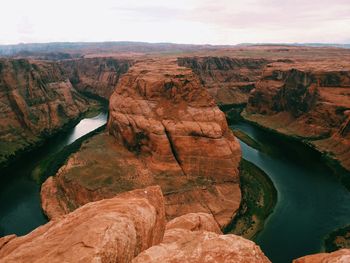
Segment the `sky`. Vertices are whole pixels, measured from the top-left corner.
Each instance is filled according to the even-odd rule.
[[[0,27],[0,44],[75,41],[129,41],[162,42],[201,44],[273,43],[317,42],[322,43],[350,43],[350,0],[243,0],[135,0],[1,0]]]

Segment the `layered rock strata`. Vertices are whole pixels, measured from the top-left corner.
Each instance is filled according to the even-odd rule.
[[[115,88],[121,76],[128,71],[129,67],[132,65],[132,61],[128,59],[107,58],[101,57],[95,58],[85,58],[69,60],[66,60],[59,62],[59,66],[61,67],[72,84],[78,91],[98,96],[107,100],[108,100]]]
[[[278,63],[270,64],[265,70],[261,80],[257,82],[255,89],[251,92],[244,117],[263,126],[270,128],[287,135],[299,138],[308,142],[320,151],[328,155],[339,162],[345,169],[350,170],[350,93],[350,65],[345,63],[336,63],[333,61],[324,61],[320,62]]]
[[[16,156],[20,152],[26,150],[42,141],[46,137],[54,133],[72,120],[78,118],[80,114],[88,109],[89,102],[75,90],[56,63],[46,62],[32,62],[24,59],[12,60],[2,59],[0,62],[0,166],[4,165],[10,159]]]
[[[266,59],[252,58],[234,58],[223,56],[212,57],[183,57],[178,59],[179,65],[191,68],[201,81],[201,84],[206,87],[215,100],[217,104],[224,106],[229,105],[231,106],[236,105],[247,104],[249,93],[255,86],[255,82],[259,80],[264,68],[270,61]]]
[[[163,60],[145,60],[137,63],[121,78],[110,100],[110,117],[108,123],[109,135],[101,134],[91,139],[82,146],[80,151],[73,155],[54,178],[49,178],[42,188],[43,207],[49,217],[65,214],[90,201],[94,201],[121,192],[159,183],[165,195],[167,219],[191,212],[204,212],[212,214],[221,227],[226,226],[232,219],[240,204],[239,172],[238,168],[241,157],[240,145],[226,124],[225,116],[217,107],[214,101],[190,69],[179,67],[175,61]]]

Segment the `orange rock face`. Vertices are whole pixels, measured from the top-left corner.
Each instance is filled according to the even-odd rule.
[[[200,84],[198,79],[190,69],[179,67],[175,61],[163,60],[146,60],[135,63],[120,80],[116,89],[110,99],[110,117],[108,123],[108,130],[111,136],[101,135],[93,138],[82,147],[81,151],[73,155],[65,166],[61,168],[57,176],[43,185],[42,190],[43,208],[50,217],[65,213],[90,201],[117,193],[158,183],[165,194],[167,219],[192,212],[204,212],[213,214],[220,227],[227,225],[231,220],[240,204],[239,173],[238,168],[241,156],[239,143],[228,128],[224,114],[217,107],[213,99]],[[50,202],[56,211],[48,211],[49,204],[45,200]]]
[[[311,255],[305,256],[297,259],[292,262],[295,263],[345,263],[350,262],[350,249],[344,249],[329,253],[322,253]]]
[[[265,71],[261,80],[256,84],[256,88],[251,93],[244,117],[261,125],[278,131],[285,134],[305,139],[322,152],[331,155],[334,159],[338,160],[343,167],[350,171],[350,135],[349,131],[350,87],[350,64],[332,61],[316,62],[280,63],[269,64]]]
[[[214,227],[216,223],[210,215],[202,213],[196,214],[194,213],[185,215],[168,222],[166,231],[162,243],[146,250],[140,254],[132,261],[133,263],[162,262],[174,262],[172,263],[183,262],[200,263],[209,262],[236,262],[259,263],[270,262],[257,245],[250,241],[235,235],[222,235],[218,229]]]
[[[46,135],[50,135],[61,128],[70,121],[79,117],[81,113],[87,110],[89,104],[87,100],[80,95],[72,86],[68,79],[65,78],[57,64],[52,62],[31,62],[24,59],[13,60],[1,59],[0,65],[0,166],[5,163],[19,152],[28,149],[32,146],[43,141]]]
[[[176,228],[186,229],[192,231],[202,231],[200,230],[212,232],[219,234],[223,234],[222,233],[219,227],[212,214],[204,213],[189,213],[175,218],[167,223],[166,228],[167,230],[171,229]]]
[[[122,194],[116,197],[88,204],[57,220],[53,220],[23,237],[8,236],[0,239],[0,263],[22,262],[129,262],[142,251],[161,242],[165,230],[164,200],[160,188],[155,186]]]

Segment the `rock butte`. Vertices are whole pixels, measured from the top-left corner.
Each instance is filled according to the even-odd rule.
[[[62,167],[55,177],[49,179],[43,184],[41,193],[44,212],[51,218],[64,214],[88,202],[112,196],[117,193],[150,185],[159,184],[164,192],[166,205],[166,215],[168,219],[191,212],[205,212],[213,214],[220,227],[225,227],[232,219],[240,204],[239,172],[238,168],[241,156],[239,143],[227,126],[225,115],[219,110],[211,96],[200,84],[198,79],[190,69],[179,67],[175,60],[149,60],[138,61],[121,78],[115,91],[110,99],[110,115],[108,123],[109,134],[101,134],[89,140],[82,146],[80,151],[70,157],[66,165]]]
[[[212,215],[203,213],[184,215],[169,222],[165,233],[165,223],[164,200],[159,186],[153,186],[143,189],[135,190],[118,195],[113,198],[89,203],[64,216],[57,218],[42,226],[27,235],[20,237],[13,235],[0,238],[0,262],[99,262],[103,263],[110,262],[236,262],[270,262],[264,255],[258,246],[251,241],[234,235],[223,235]]]
[[[345,263],[350,262],[350,249],[343,249],[330,253],[322,253],[311,255],[305,256],[297,259],[292,262],[295,263]]]

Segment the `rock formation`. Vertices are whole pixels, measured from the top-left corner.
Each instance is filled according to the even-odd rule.
[[[350,135],[349,131],[350,97],[350,65],[346,63],[336,63],[333,61],[323,61],[321,62],[277,63],[270,64],[265,70],[261,80],[256,84],[256,88],[251,93],[244,117],[263,126],[276,130],[282,133],[302,139],[307,141],[320,151],[339,161],[342,166],[350,171]]]
[[[168,222],[166,231],[162,243],[152,247],[139,254],[132,262],[134,263],[163,262],[173,262],[171,263],[184,262],[199,263],[210,262],[234,262],[238,263],[242,262],[257,263],[270,262],[257,245],[253,242],[232,234],[228,235],[222,235],[218,229],[214,232],[211,232],[216,223],[211,215],[202,213],[196,214],[185,215]],[[198,221],[204,222],[204,224],[193,228],[194,225],[197,225]]]
[[[260,78],[264,67],[271,61],[265,59],[243,58],[233,58],[222,56],[216,57],[183,57],[178,59],[179,65],[191,68],[200,79],[203,86],[207,88],[209,92],[214,98],[218,105],[232,105],[247,104],[249,93],[255,86],[255,82]]]
[[[72,84],[78,91],[98,96],[108,100],[110,96],[113,92],[122,74],[126,73],[133,61],[127,59],[105,58],[101,58],[86,58],[70,60],[65,60],[60,62],[59,65],[64,71],[67,76],[70,80]]]
[[[322,253],[311,255],[305,256],[297,259],[292,262],[295,263],[345,263],[350,262],[350,249],[344,249],[329,253]]]
[[[156,186],[124,193],[111,199],[102,200],[94,203],[90,203],[57,220],[53,220],[21,238],[14,235],[4,237],[0,239],[0,263],[23,262],[116,262],[125,263],[129,262],[142,251],[162,241],[165,227],[164,200],[160,188]]]
[[[241,156],[239,143],[228,128],[224,114],[217,107],[214,101],[190,69],[180,67],[173,60],[146,60],[137,62],[120,80],[117,87],[110,100],[110,117],[108,123],[109,135],[101,134],[91,139],[81,147],[80,151],[73,155],[54,178],[50,178],[42,187],[43,208],[50,218],[69,212],[90,201],[94,201],[121,192],[156,184],[160,185],[165,195],[166,205],[166,214],[168,219],[191,212],[204,212],[212,214],[222,228],[231,221],[240,204],[239,172],[238,168]]]
[[[88,106],[88,101],[81,96],[72,86],[70,82],[66,79],[61,70],[56,63],[46,62],[33,62],[22,59],[15,60],[7,59],[2,59],[0,62],[0,166],[4,165],[9,159],[14,157],[21,151],[25,150],[40,142],[47,136],[52,134],[70,121],[79,117],[81,113],[87,110]]]
[[[250,241],[234,235],[222,235],[217,223],[211,214],[199,213],[186,214],[165,224],[164,200],[159,186],[153,186],[146,188],[122,193],[110,199],[89,203],[64,216],[59,217],[40,227],[25,236],[19,237],[12,235],[0,238],[0,263],[23,262],[117,262],[123,263],[132,262],[232,262],[257,262],[261,263],[270,262],[265,256],[257,245]]]

